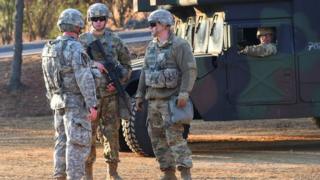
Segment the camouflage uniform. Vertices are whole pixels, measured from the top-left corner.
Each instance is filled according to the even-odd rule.
[[[273,55],[277,53],[277,49],[275,44],[271,43],[267,43],[269,44],[262,44],[250,46],[247,46],[239,53],[251,56],[260,57],[264,57]]]
[[[184,129],[183,124],[179,124],[177,123],[167,128],[164,127],[165,122],[170,119],[169,103],[169,99],[174,96],[178,96],[181,98],[188,98],[194,84],[196,77],[196,63],[190,46],[187,41],[175,36],[172,32],[169,38],[163,45],[155,39],[148,45],[145,56],[145,62],[141,73],[136,98],[144,98],[148,100],[148,132],[151,139],[152,146],[156,157],[162,171],[175,170],[176,166],[190,169],[192,166],[191,152],[187,145],[187,141],[182,136]],[[158,20],[165,20],[161,15]]]
[[[119,108],[123,107],[119,106],[119,98],[116,91],[114,92],[107,92],[106,87],[108,83],[106,78],[103,76],[96,80],[97,84],[97,91],[99,102],[98,109],[100,116],[100,124],[94,123],[92,127],[97,127],[99,126],[98,130],[102,135],[100,141],[102,141],[104,148],[104,158],[107,163],[115,163],[115,164],[119,162],[119,132],[120,124],[121,120],[119,116]],[[107,29],[105,29],[103,35],[98,37],[94,36],[91,32],[83,33],[80,37],[80,42],[87,48],[89,47],[90,43],[97,39],[99,39],[102,44],[105,48],[106,54],[111,57],[114,62],[122,67],[122,77],[128,80],[130,73],[131,69],[130,54],[128,49],[117,35],[113,33]],[[88,166],[92,165],[96,158],[96,153],[95,142],[93,141],[92,147],[92,151],[89,158],[87,162]],[[101,54],[102,53],[91,51],[91,55],[93,56],[93,60],[99,62],[103,63],[104,60]],[[108,16],[105,14],[101,14],[107,11],[104,9],[98,9],[99,11],[92,15],[89,7],[88,14],[88,20],[90,16]],[[95,139],[97,135],[97,131],[95,128],[93,131],[93,139]],[[91,6],[100,5],[96,7],[106,8],[106,6],[97,3]]]
[[[97,102],[94,81],[87,55],[84,50],[82,45],[75,38],[66,35],[57,37],[57,39],[46,44],[42,53],[42,65],[45,83],[47,91],[47,96],[50,101],[50,105],[54,112],[55,143],[54,154],[54,177],[58,179],[63,179],[67,176],[68,179],[80,179],[84,174],[85,161],[89,154],[91,145],[91,123],[87,120],[88,108],[95,107]],[[72,16],[76,12],[81,13],[73,9],[67,9],[62,13],[60,17]]]
[[[239,52],[242,54],[258,57],[265,57],[273,55],[277,53],[277,48],[275,44],[271,43],[262,43],[258,45],[248,46],[247,46],[242,50]],[[257,38],[261,37],[259,36],[270,34],[271,36],[273,35],[273,31],[271,28],[265,27],[259,27],[257,31]]]

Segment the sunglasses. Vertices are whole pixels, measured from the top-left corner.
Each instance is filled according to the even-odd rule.
[[[100,16],[102,17],[91,17],[90,20],[94,22],[101,21],[99,22],[106,21],[106,17],[104,16]]]
[[[157,22],[149,22],[149,26],[151,27],[155,27],[157,24]]]

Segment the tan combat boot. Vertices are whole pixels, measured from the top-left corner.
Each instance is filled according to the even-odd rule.
[[[164,174],[161,178],[161,180],[177,180],[177,178],[175,174],[175,169],[167,169],[163,171]]]
[[[85,169],[85,176],[81,179],[84,180],[93,180],[93,164],[89,163],[91,164],[87,164],[86,162]]]
[[[190,168],[184,167],[180,167],[182,166],[178,167],[178,171],[179,170],[181,174],[181,178],[184,180],[192,180],[191,175],[191,173]]]
[[[122,179],[119,175],[117,171],[118,163],[116,162],[112,162],[108,163],[108,172],[106,180],[122,180]]]

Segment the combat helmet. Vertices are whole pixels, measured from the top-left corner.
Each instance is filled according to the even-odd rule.
[[[172,14],[168,11],[164,9],[159,9],[154,11],[149,15],[148,20],[148,22],[158,22],[165,25],[170,25],[170,26],[174,24],[174,22]]]
[[[91,21],[92,16],[93,17],[104,17],[108,18],[109,16],[109,11],[108,7],[104,4],[100,3],[94,3],[96,4],[92,4],[88,9],[87,14],[87,20],[90,21]]]
[[[62,32],[66,32],[68,31],[72,32],[74,31],[76,27],[84,28],[84,22],[83,17],[80,11],[79,11],[75,9],[70,8],[65,10],[60,14],[60,15],[58,19],[57,26],[58,26],[60,31]]]
[[[258,27],[257,34],[256,33],[258,39],[259,37],[264,35],[269,34],[273,35],[273,33],[274,33],[272,28],[266,27],[260,27],[259,29]]]

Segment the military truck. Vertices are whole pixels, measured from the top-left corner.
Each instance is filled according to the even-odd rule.
[[[320,117],[320,23],[317,15],[320,5],[320,1],[316,0],[305,1],[301,0],[134,0],[134,7],[136,11],[149,12],[159,8],[165,8],[172,12],[175,17],[174,33],[187,40],[192,47],[198,65],[198,75],[191,96],[195,111],[195,119],[201,119],[205,121],[228,120],[263,119],[309,117]],[[146,128],[146,104],[144,112],[137,112],[133,105],[133,115],[130,120],[123,122],[123,130],[126,141],[132,151],[147,155],[153,154]],[[274,29],[274,42],[277,47],[278,54],[266,57],[251,57],[238,53],[241,46],[259,43],[255,33],[259,27],[269,27]],[[127,90],[133,98],[138,82],[141,66],[136,66],[131,80],[127,87]],[[184,135],[188,133],[187,127]],[[134,97],[131,101],[134,105]]]

